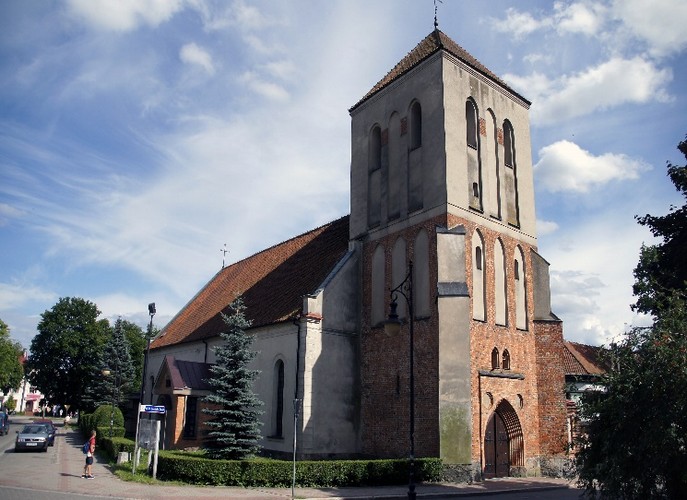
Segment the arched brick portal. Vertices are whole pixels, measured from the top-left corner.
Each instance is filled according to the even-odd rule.
[[[519,468],[524,466],[524,445],[522,429],[517,415],[511,404],[504,398],[498,405],[488,420],[484,436],[484,452],[485,456],[483,473],[485,478],[501,477],[510,476],[513,468]]]

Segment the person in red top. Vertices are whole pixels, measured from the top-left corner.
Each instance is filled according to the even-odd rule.
[[[84,473],[81,477],[88,479],[94,479],[94,476],[92,474],[92,465],[93,463],[96,444],[96,430],[92,430],[90,439],[89,440],[89,446],[88,451],[86,456],[86,460],[84,469]]]

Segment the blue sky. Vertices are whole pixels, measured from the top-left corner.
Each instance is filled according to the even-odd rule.
[[[0,318],[10,326],[12,337],[28,348],[41,314],[64,296],[91,299],[110,320],[119,316],[146,326],[148,302],[157,302],[156,325],[161,327],[221,268],[223,244],[228,245],[228,264],[349,212],[350,119],[347,110],[433,29],[433,0],[256,0],[111,0],[4,0],[0,6]],[[671,204],[683,203],[665,175],[665,161],[681,162],[676,146],[687,134],[687,4],[683,0],[511,1],[443,0],[438,11],[439,28],[531,101],[531,131],[540,253],[551,263],[553,309],[563,320],[567,339],[599,344],[617,337],[628,325],[647,323],[630,312],[632,271],[642,242],[652,242],[650,233],[635,223],[634,214],[665,214]]]

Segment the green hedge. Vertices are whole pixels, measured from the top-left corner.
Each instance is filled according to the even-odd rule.
[[[120,452],[128,452],[133,455],[135,448],[135,441],[121,436],[110,438],[106,433],[105,436],[98,439],[98,450],[106,454],[109,459],[115,460]]]
[[[113,436],[124,436],[124,418],[120,408],[114,407],[114,415],[112,405],[101,405],[91,414],[84,414],[79,417],[79,426],[84,436],[89,437],[92,430],[96,430],[99,436],[109,436],[110,425],[111,419],[113,422]]]
[[[175,480],[193,484],[251,487],[287,487],[291,485],[293,465],[290,461],[259,459],[241,461],[205,459],[202,453],[192,453],[169,451],[160,451],[157,472],[158,478],[164,480]],[[296,465],[296,484],[301,487],[330,487],[402,484],[408,480],[408,460],[344,460],[298,461]],[[440,481],[443,463],[437,458],[422,458],[415,461],[416,481]]]

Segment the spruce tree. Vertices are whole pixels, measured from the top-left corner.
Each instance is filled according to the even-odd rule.
[[[124,331],[125,322],[119,317],[110,331],[110,336],[98,358],[93,374],[92,381],[89,385],[84,396],[84,401],[88,409],[92,410],[102,405],[111,405],[113,401],[118,408],[125,399],[128,392],[136,391],[139,389],[130,385],[134,379],[134,368],[130,353],[129,344]],[[102,370],[109,370],[109,375],[105,376]]]
[[[261,402],[252,391],[252,383],[259,372],[248,368],[248,364],[254,359],[257,353],[251,350],[253,337],[244,331],[252,324],[245,316],[245,306],[241,297],[238,297],[230,304],[228,314],[222,314],[227,330],[220,335],[224,342],[215,348],[216,363],[210,367],[211,376],[207,381],[211,388],[211,394],[204,399],[208,406],[202,410],[212,417],[206,424],[211,428],[205,446],[209,456],[222,459],[244,459],[254,454],[258,449],[261,422],[259,420]]]

